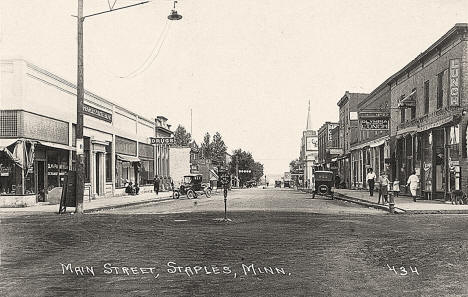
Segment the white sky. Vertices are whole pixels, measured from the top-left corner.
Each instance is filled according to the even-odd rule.
[[[199,144],[205,132],[220,132],[230,150],[241,148],[252,152],[255,159],[265,164],[266,174],[281,173],[288,170],[289,161],[299,156],[301,132],[306,126],[307,102],[311,100],[313,128],[318,129],[324,121],[336,121],[338,116],[337,102],[345,92],[369,92],[423,51],[458,22],[468,22],[468,1],[464,0],[354,0],[350,1],[338,0],[319,1],[311,0],[282,1],[278,0],[180,0],[176,8],[183,17],[181,21],[171,23],[165,41],[153,63],[148,63],[145,71],[132,78],[118,78],[133,72],[148,60],[164,28],[173,3],[166,0],[153,0],[151,3],[86,19],[84,29],[85,46],[85,88],[149,118],[165,115],[174,127],[181,123],[190,131],[190,109],[193,108],[193,135]],[[6,57],[22,57],[72,82],[76,82],[76,20],[71,15],[77,15],[77,0],[0,0],[1,34],[1,56]],[[84,0],[85,15],[107,9],[107,0]],[[136,0],[117,0],[116,7],[136,3]]]

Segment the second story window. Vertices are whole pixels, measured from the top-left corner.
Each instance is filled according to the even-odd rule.
[[[443,102],[443,76],[444,72],[442,72],[438,74],[437,79],[437,109],[438,109],[442,108]]]
[[[428,114],[429,112],[429,81],[425,81],[424,84],[424,114]]]

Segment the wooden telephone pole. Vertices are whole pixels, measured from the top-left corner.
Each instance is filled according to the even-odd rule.
[[[84,91],[84,80],[83,57],[83,23],[84,19],[83,14],[83,0],[78,0],[78,7],[77,26],[78,32],[77,65],[77,115],[76,138],[76,159],[76,208],[75,212],[79,214],[83,214],[84,177],[84,151],[83,128],[83,113]]]

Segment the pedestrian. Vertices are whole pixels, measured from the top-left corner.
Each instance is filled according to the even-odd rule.
[[[341,179],[339,175],[336,175],[335,180],[335,187],[338,188],[340,187]]]
[[[411,175],[409,177],[407,182],[407,186],[409,186],[411,194],[412,197],[414,202],[416,202],[416,196],[419,183],[419,179],[414,170]]]
[[[399,180],[396,179],[393,183],[393,192],[395,196],[395,197],[399,197],[400,189],[400,184]]]
[[[156,175],[155,174],[154,181],[154,190],[157,196],[159,194],[160,182],[159,177]]]
[[[388,203],[388,187],[390,183],[390,182],[386,173],[383,171],[380,176],[379,179],[379,185],[381,194],[383,197],[382,203],[383,202],[386,206]],[[380,201],[380,196],[379,198],[379,203]]]
[[[375,181],[376,177],[375,173],[374,173],[372,168],[369,168],[368,171],[366,178],[368,183],[369,188],[370,196],[373,196]]]

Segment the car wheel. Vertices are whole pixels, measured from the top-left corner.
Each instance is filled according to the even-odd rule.
[[[180,192],[178,191],[174,191],[173,194],[173,199],[179,199],[180,197]]]
[[[187,190],[187,198],[190,199],[196,198],[195,194],[193,190],[189,190],[188,192]]]
[[[205,194],[207,198],[210,198],[211,196],[211,192],[213,191],[209,188],[206,188],[208,189],[205,189]]]

